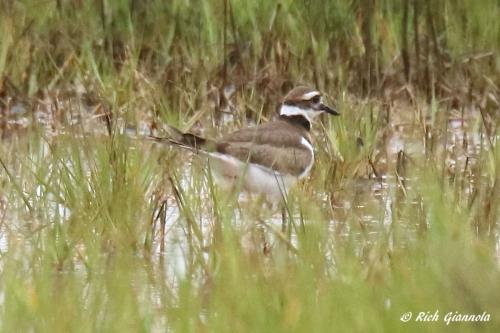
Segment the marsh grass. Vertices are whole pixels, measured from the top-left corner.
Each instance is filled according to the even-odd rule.
[[[96,1],[4,1],[0,3],[0,128],[3,140],[0,146],[0,326],[2,331],[55,331],[298,332],[477,331],[492,332],[500,330],[499,211],[500,150],[498,144],[500,22],[497,1],[333,1],[321,3],[303,1],[263,2],[241,1]],[[273,118],[280,96],[296,83],[308,83],[326,92],[326,99],[340,110],[343,116],[315,123],[316,163],[309,178],[287,194],[288,228],[282,233],[280,212],[257,198],[244,200],[215,186],[203,160],[178,151],[125,136],[125,127],[136,127],[138,132],[161,132],[165,123],[210,136]],[[445,313],[454,312],[491,315],[489,323],[442,323]],[[438,323],[400,322],[403,312],[440,311],[441,319]]]

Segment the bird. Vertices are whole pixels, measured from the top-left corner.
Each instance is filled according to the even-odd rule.
[[[313,167],[315,156],[312,139],[310,133],[313,120],[322,113],[337,116],[341,114],[337,110],[324,104],[322,95],[318,90],[305,86],[297,86],[288,92],[281,101],[277,119],[257,125],[240,129],[225,135],[218,139],[204,138],[194,134],[181,131],[172,126],[168,126],[168,137],[148,136],[148,139],[161,143],[165,143],[187,149],[196,154],[206,157],[215,180],[223,189],[232,189],[237,188],[253,194],[264,195],[269,202],[276,202],[284,199],[289,190],[297,181],[307,177]]]

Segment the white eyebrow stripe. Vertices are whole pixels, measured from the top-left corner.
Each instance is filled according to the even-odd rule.
[[[316,95],[320,95],[321,94],[317,91],[313,91],[308,93],[307,93],[303,95],[303,99],[306,100],[308,100],[316,96]]]

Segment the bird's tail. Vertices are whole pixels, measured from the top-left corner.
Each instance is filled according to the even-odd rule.
[[[167,135],[164,137],[153,135],[143,135],[139,137],[141,138],[161,144],[179,147],[196,153],[203,153],[212,151],[215,143],[211,141],[191,133],[185,133],[181,131],[174,127],[167,125],[166,129]]]

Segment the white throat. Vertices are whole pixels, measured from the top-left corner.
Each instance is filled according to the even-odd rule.
[[[305,118],[310,122],[318,115],[322,112],[320,112],[310,109],[303,109],[296,106],[289,105],[283,104],[280,109],[280,115],[290,116],[299,115],[303,116]]]

